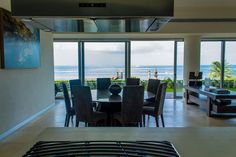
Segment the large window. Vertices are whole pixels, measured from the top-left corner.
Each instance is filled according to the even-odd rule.
[[[96,78],[111,78],[113,82],[117,82],[121,84],[125,83],[124,82],[125,76],[125,42],[85,42],[84,45],[85,67],[85,83],[91,87],[92,88],[96,88]]]
[[[175,96],[182,96],[183,74],[183,48],[184,42],[181,42],[173,40],[167,40],[163,41],[110,41],[104,41],[100,42],[90,41],[60,42],[54,42],[54,52],[55,74],[55,80],[59,82],[67,80],[80,78],[83,83],[91,87],[91,89],[96,89],[96,78],[111,78],[112,82],[115,82],[121,85],[124,85],[126,77],[133,77],[140,78],[142,85],[147,86],[148,78],[156,78],[168,83],[167,94],[167,98],[172,98]],[[175,86],[177,90],[174,90]]]
[[[157,78],[162,80],[168,82],[168,86],[167,93],[168,91],[172,98],[173,97],[174,77],[174,41],[131,41],[131,76],[140,78],[145,86],[147,85],[147,80],[150,78]]]
[[[183,68],[184,60],[183,62],[184,56],[184,42],[177,42],[177,51],[176,56],[177,54],[176,59],[176,96],[178,97],[182,97],[183,95]]]
[[[203,72],[203,79],[205,84],[209,85],[218,86],[218,87],[220,86],[221,70],[220,66],[221,62],[221,44],[223,44],[219,41],[206,41],[202,42],[201,43],[201,62],[200,71]]]
[[[54,67],[55,79],[56,81],[63,80],[77,79],[79,77],[78,70],[78,42],[54,42]]]
[[[236,41],[228,41],[226,42],[225,43],[225,58],[224,75],[224,87],[229,89],[232,90],[236,91]]]

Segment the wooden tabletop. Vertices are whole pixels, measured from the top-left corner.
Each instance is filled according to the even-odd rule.
[[[122,92],[118,95],[113,95],[107,90],[91,90],[92,98],[93,101],[96,102],[110,102],[108,103],[117,102],[121,102],[122,100]],[[144,99],[154,98],[155,96],[156,95],[150,92],[146,91],[144,93]]]
[[[49,128],[42,132],[39,136],[35,141],[67,141],[106,140],[125,140],[123,141],[132,140],[141,140],[154,141],[152,140],[161,141],[169,141],[173,143],[178,151],[182,157],[236,157],[236,127],[220,127],[198,128],[134,128],[126,128],[112,127],[104,128],[98,127],[100,128]]]

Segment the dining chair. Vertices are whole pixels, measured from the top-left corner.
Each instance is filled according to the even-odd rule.
[[[73,80],[69,80],[70,87],[73,86],[81,86],[81,80],[79,79],[75,79]]]
[[[72,86],[81,86],[81,80],[79,79],[75,79],[73,80],[69,80],[70,88],[70,92],[72,93],[72,89],[71,91]],[[71,96],[72,101],[72,105],[73,107],[75,103],[74,102],[73,96]],[[72,95],[73,94],[71,94],[71,95]]]
[[[105,124],[107,117],[106,113],[95,111],[93,110],[93,106],[91,92],[90,87],[86,86],[72,86],[72,91],[75,102],[75,107],[74,105],[76,117],[76,127],[80,126],[79,125],[79,122],[85,122],[86,126],[91,125],[96,125],[98,121],[99,121],[103,120]]]
[[[157,92],[157,90],[160,84],[160,80],[158,79],[150,79],[148,80],[147,91],[154,93],[152,94],[156,94]]]
[[[142,110],[144,98],[144,87],[142,86],[125,86],[123,89],[123,96],[121,107],[121,112],[119,113],[114,114],[113,118],[115,119],[113,120],[118,120],[122,125],[123,126],[138,126],[142,127]]]
[[[111,84],[111,79],[109,78],[97,78],[97,89],[100,90],[107,90]]]
[[[67,127],[69,126],[70,118],[72,123],[73,125],[73,116],[75,115],[75,111],[73,107],[71,107],[71,103],[67,87],[65,83],[63,82],[62,81],[62,85],[64,97],[65,103],[66,113],[65,122],[64,126]]]
[[[126,81],[126,86],[133,85],[140,85],[140,78],[127,78]]]
[[[166,93],[167,83],[161,83],[156,96],[154,106],[143,106],[143,125],[145,128],[145,115],[151,116],[155,118],[156,126],[157,127],[159,127],[159,116],[161,116],[161,119],[163,127],[165,127],[163,113],[165,97]]]
[[[156,95],[160,84],[160,80],[158,79],[150,79],[148,80],[147,91],[152,93]],[[146,99],[144,103],[144,106],[153,106],[154,101],[155,103],[155,98],[148,98],[150,99]]]

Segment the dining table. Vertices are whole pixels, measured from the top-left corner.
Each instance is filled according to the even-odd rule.
[[[93,102],[97,104],[97,107],[96,107],[98,111],[107,113],[108,119],[107,117],[107,122],[106,126],[111,126],[111,122],[113,118],[113,114],[119,112],[121,112],[121,107],[122,101],[123,89],[119,94],[115,95],[112,94],[108,91],[110,90],[91,90],[92,100]],[[151,92],[145,91],[144,92],[144,100],[151,99],[155,98],[155,94]],[[120,125],[118,124],[117,124],[118,126]]]
[[[100,90],[94,89],[96,90],[91,90],[92,97],[92,101],[94,102],[103,103],[121,103],[122,101],[122,97],[123,91],[122,91],[117,95],[113,95],[108,91],[110,90]],[[147,91],[144,91],[144,100],[155,98],[155,94],[151,92]]]
[[[105,90],[92,89],[91,92],[92,100],[93,104],[93,108],[97,111],[101,112],[105,112],[107,115],[106,123],[105,125],[107,126],[111,126],[111,122],[113,119],[113,114],[116,113],[121,112],[121,106],[122,102],[123,90],[121,90],[121,92],[119,94],[115,95],[110,92],[109,89]],[[149,99],[155,99],[155,96],[157,96],[153,93],[148,91],[144,91],[144,101]],[[72,97],[73,99],[73,94]],[[104,124],[102,124],[103,125],[104,127]]]

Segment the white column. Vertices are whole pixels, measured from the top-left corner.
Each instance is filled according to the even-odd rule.
[[[200,70],[200,51],[201,43],[200,36],[194,35],[190,36],[186,36],[184,39],[184,78],[184,85],[187,85],[188,83],[189,72],[201,71]]]

